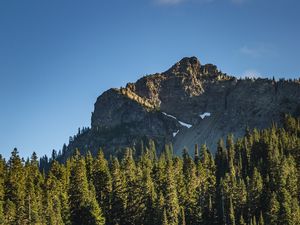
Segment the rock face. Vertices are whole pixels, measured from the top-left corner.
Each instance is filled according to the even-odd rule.
[[[180,154],[183,148],[186,147],[191,150],[196,142],[200,145],[206,143],[214,153],[218,139],[223,138],[229,133],[233,133],[237,137],[244,135],[246,127],[253,128],[264,128],[269,126],[274,122],[280,125],[281,118],[284,113],[298,115],[300,111],[300,85],[298,81],[276,81],[268,79],[238,79],[220,72],[215,65],[210,64],[202,65],[196,57],[184,58],[165,72],[143,77],[136,82],[127,84],[125,88],[117,89],[111,89],[103,93],[97,100],[95,104],[95,109],[92,115],[91,129],[75,138],[69,145],[70,149],[78,148],[91,150],[95,152],[102,146],[107,154],[114,154],[117,149],[135,145],[144,139],[154,139],[161,148],[165,142],[172,142],[174,146],[174,151]]]

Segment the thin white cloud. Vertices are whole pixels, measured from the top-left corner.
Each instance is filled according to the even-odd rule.
[[[240,50],[241,53],[249,56],[255,57],[260,56],[262,51],[261,48],[252,48],[245,45],[246,46],[241,47]]]
[[[276,52],[272,46],[263,44],[259,44],[259,45],[250,46],[246,45],[242,46],[239,50],[239,51],[241,54],[249,56],[254,58],[265,57],[271,56],[275,56],[277,55]]]
[[[203,3],[210,3],[215,1],[217,0],[155,0],[153,1],[161,5],[176,5],[186,2]],[[249,1],[250,0],[227,0],[230,2],[234,4],[239,5],[243,4]]]
[[[229,0],[234,4],[242,4],[247,2],[249,0]]]
[[[175,5],[183,2],[186,0],[157,0],[157,3],[164,5]]]
[[[177,5],[185,2],[196,3],[210,3],[216,0],[155,0],[155,2],[161,5]]]
[[[250,78],[256,78],[261,77],[261,74],[257,71],[253,69],[248,69],[250,70],[246,70],[241,76],[243,78],[247,78],[245,77]]]

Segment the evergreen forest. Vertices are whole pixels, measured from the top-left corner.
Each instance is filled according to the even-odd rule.
[[[181,156],[173,154],[172,146],[167,144],[163,152],[157,152],[155,146],[155,140],[144,144],[138,155],[134,148],[126,148],[122,157],[115,157],[105,158],[101,148],[95,157],[90,153],[80,155],[80,148],[63,164],[52,158],[48,170],[41,167],[37,156],[34,152],[30,159],[25,160],[20,157],[17,149],[13,150],[9,159],[5,159],[0,156],[0,224],[9,225],[173,225],[300,225],[300,120],[287,115],[281,127],[273,126],[265,130],[252,129],[246,129],[244,137],[236,139],[230,133],[225,140],[220,139],[217,149],[210,150],[206,145],[197,146],[191,152],[184,148]]]

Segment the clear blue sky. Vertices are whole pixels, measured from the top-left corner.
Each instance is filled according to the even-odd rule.
[[[197,56],[203,64],[210,62],[218,65],[221,70],[228,73],[241,76],[251,73],[256,75],[282,77],[298,77],[300,73],[300,4],[299,0],[25,0],[0,0],[0,153],[7,158],[14,147],[18,148],[22,156],[28,156],[35,150],[39,156],[50,153],[52,149],[60,149],[69,136],[75,134],[79,126],[89,126],[91,113],[97,96],[110,87],[119,87],[130,81],[134,81],[142,75],[163,71],[184,56]]]

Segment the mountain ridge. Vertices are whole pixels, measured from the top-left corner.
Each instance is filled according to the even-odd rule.
[[[282,114],[298,115],[300,111],[300,88],[299,81],[287,81],[283,80],[277,81],[266,78],[251,78],[239,79],[221,72],[215,65],[211,64],[202,65],[196,57],[185,57],[164,72],[145,76],[139,79],[134,83],[128,83],[124,88],[112,88],[106,91],[97,98],[91,120],[91,129],[75,138],[68,146],[70,152],[77,148],[87,151],[97,152],[100,147],[104,148],[107,155],[116,153],[118,148],[121,153],[123,148],[136,145],[143,140],[154,139],[159,149],[163,147],[165,143],[173,143],[175,152],[180,153],[183,148],[193,149],[194,144],[206,144],[215,152],[217,140],[225,137],[228,133],[232,133],[237,137],[243,136],[246,128],[265,128],[274,123],[281,124]],[[206,117],[202,118],[205,113]]]

